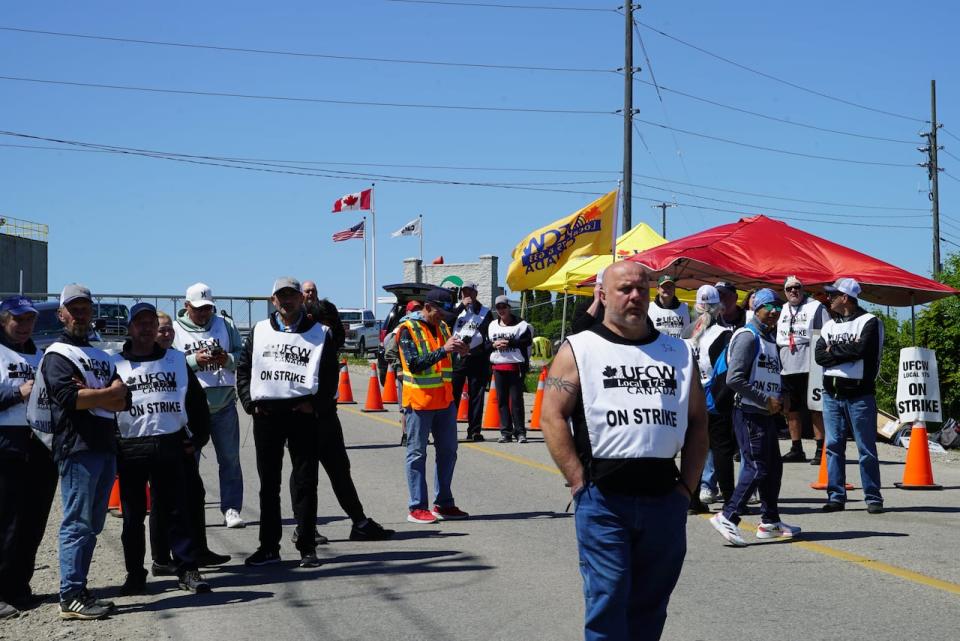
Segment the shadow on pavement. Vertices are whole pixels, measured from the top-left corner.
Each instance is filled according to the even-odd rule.
[[[535,511],[533,512],[503,513],[504,514],[474,514],[470,516],[470,521],[503,520],[522,520],[543,519],[570,518],[574,515],[571,513],[548,511]]]
[[[855,530],[851,531],[825,532],[818,531],[812,532],[806,531],[802,532],[796,540],[801,541],[824,541],[845,540],[882,537],[889,538],[899,538],[911,536],[909,534],[893,532],[869,531],[862,531]]]
[[[896,512],[913,513],[942,513],[951,514],[960,513],[960,507],[932,506],[903,506],[901,507],[885,507],[883,512],[890,513]]]
[[[274,596],[274,592],[262,591],[234,591],[217,589],[222,585],[220,581],[215,579],[212,583],[213,591],[207,594],[198,595],[181,591],[169,591],[170,596],[158,599],[154,601],[128,604],[118,603],[113,616],[139,612],[160,612],[173,609],[205,607],[249,602]],[[101,590],[99,595],[106,598],[108,590]],[[158,582],[147,585],[157,586]],[[162,596],[169,592],[161,592]],[[115,590],[119,594],[119,587]]]
[[[400,448],[401,446],[398,441],[394,443],[382,443],[372,444],[354,445],[346,446],[346,450],[366,450],[387,449]]]

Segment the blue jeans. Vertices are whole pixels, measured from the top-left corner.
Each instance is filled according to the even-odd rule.
[[[98,535],[103,529],[108,508],[109,496],[116,474],[116,459],[113,453],[82,451],[69,456],[58,462],[60,481],[63,517],[59,532],[60,600],[68,600],[86,587],[87,577]]]
[[[828,500],[832,502],[844,503],[846,499],[845,478],[845,456],[847,428],[851,429],[859,454],[859,468],[866,503],[882,505],[883,501],[880,490],[880,473],[876,442],[877,409],[875,396],[869,395],[852,398],[834,398],[828,394],[824,394],[823,403],[823,417],[825,433],[825,446],[827,453],[828,487]]]
[[[230,508],[241,512],[243,501],[243,481],[240,460],[240,454],[239,419],[235,403],[231,403],[211,415],[210,429],[212,442],[215,450],[218,465],[220,492],[220,511],[224,512]]]
[[[605,493],[591,483],[576,498],[575,521],[581,572],[584,584],[586,641],[659,640],[665,623],[669,599],[680,575],[686,551],[686,513],[690,497],[678,490],[659,497],[639,497]]]
[[[700,488],[703,490],[708,490],[714,493],[717,493],[718,487],[714,462],[713,451],[708,449],[708,451],[700,481]]]
[[[429,435],[433,434],[436,459],[434,487],[435,492],[434,505],[441,507],[450,507],[455,505],[451,487],[453,474],[457,457],[457,440],[456,407],[453,403],[444,410],[418,410],[408,409],[406,415],[407,450],[405,464],[409,495],[409,510],[428,508],[426,475],[427,448]]]
[[[733,411],[734,430],[741,452],[741,468],[737,483],[730,500],[724,506],[723,515],[734,523],[739,523],[741,514],[745,511],[747,503],[754,492],[758,490],[761,503],[761,522],[766,523],[775,523],[780,521],[778,505],[783,469],[778,440],[778,425],[772,416],[766,414],[749,412],[736,407]]]

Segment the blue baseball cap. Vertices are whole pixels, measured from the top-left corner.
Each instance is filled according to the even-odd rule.
[[[37,309],[33,305],[33,301],[28,298],[20,296],[15,296],[4,299],[0,304],[0,313],[7,312],[14,316],[18,316],[28,313],[37,313]]]
[[[752,309],[755,311],[766,304],[782,305],[782,301],[772,289],[764,288],[757,291],[754,295]]]
[[[155,306],[147,302],[139,302],[132,306],[129,313],[129,321],[133,321],[139,313],[146,311],[151,313],[156,316],[157,311]]]

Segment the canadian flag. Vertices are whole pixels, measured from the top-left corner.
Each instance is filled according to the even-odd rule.
[[[332,213],[355,210],[371,210],[373,202],[373,189],[371,188],[360,192],[348,194],[343,196],[334,202],[332,209]]]

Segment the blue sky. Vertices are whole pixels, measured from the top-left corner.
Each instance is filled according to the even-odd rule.
[[[344,307],[361,303],[361,243],[331,243],[331,235],[358,222],[357,214],[328,214],[333,200],[370,184],[369,174],[444,181],[543,183],[530,190],[377,180],[378,284],[400,281],[402,258],[417,255],[417,238],[391,239],[389,233],[420,213],[425,219],[425,257],[468,262],[485,253],[498,254],[503,278],[513,245],[527,232],[584,205],[593,197],[564,191],[604,192],[615,187],[622,161],[622,119],[616,115],[535,113],[372,107],[108,90],[0,80],[1,129],[37,136],[195,155],[291,160],[333,178],[247,171],[126,155],[0,147],[0,214],[50,224],[50,287],[81,280],[97,291],[175,293],[202,279],[221,295],[266,295],[276,275],[316,279],[321,293]],[[804,87],[917,120],[893,117],[827,100],[741,70],[643,27],[639,28],[657,80],[662,86],[794,122],[907,142],[883,142],[817,131],[741,114],[664,91],[662,104],[651,86],[637,84],[634,98],[641,119],[735,141],[814,155],[910,165],[924,161],[917,133],[929,126],[929,80],[938,80],[938,120],[959,137],[953,41],[958,9],[946,2],[717,3],[674,0],[645,3],[636,19],[689,43]],[[349,2],[171,2],[145,5],[108,2],[5,3],[0,26],[125,38],[379,58],[613,70],[623,65],[623,16],[611,11],[540,11],[357,0]],[[185,90],[380,102],[614,112],[622,106],[623,78],[613,73],[581,73],[451,67],[264,55],[89,40],[0,30],[0,76]],[[635,197],[787,217],[792,224],[925,275],[931,271],[931,234],[925,170],[815,160],[732,145],[638,123],[634,163]],[[669,210],[669,239],[736,220],[741,215],[682,206]],[[960,244],[960,212],[953,211],[957,180],[941,175],[942,234]],[[599,0],[530,0],[527,4],[614,9],[619,3]],[[633,219],[659,228],[659,214],[638,198]],[[0,136],[1,144],[57,146],[50,143]],[[960,156],[960,139],[941,134],[946,151]],[[941,165],[960,179],[960,162],[941,154]],[[637,45],[635,63],[650,82],[650,68]],[[302,161],[399,165],[387,167],[324,164],[306,165]],[[723,192],[704,187],[777,196],[772,198]],[[806,204],[782,197],[848,205]],[[851,205],[904,208],[881,211]]]

